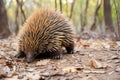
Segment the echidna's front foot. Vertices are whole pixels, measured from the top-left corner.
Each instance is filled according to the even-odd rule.
[[[61,49],[58,51],[54,52],[52,56],[53,56],[53,59],[61,59],[62,57],[62,50]]]
[[[18,53],[13,57],[21,58],[25,57],[25,54],[23,53]]]
[[[61,59],[62,55],[61,54],[57,54],[53,56],[53,59]]]

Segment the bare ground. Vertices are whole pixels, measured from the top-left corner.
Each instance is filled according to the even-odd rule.
[[[120,42],[114,42],[107,39],[105,40],[94,39],[84,40],[75,40],[75,49],[74,54],[67,54],[64,52],[65,53],[62,58],[63,59],[58,60],[50,59],[37,59],[31,63],[28,64],[25,59],[19,59],[12,57],[17,53],[16,51],[17,45],[16,41],[17,42],[16,38],[13,36],[12,36],[7,39],[0,40],[0,80],[120,80]]]

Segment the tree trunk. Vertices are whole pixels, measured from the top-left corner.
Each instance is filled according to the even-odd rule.
[[[101,0],[97,0],[96,9],[95,10],[93,23],[91,26],[91,30],[94,31],[95,31],[96,27],[96,23],[98,15],[98,12],[101,6],[102,2]]]
[[[57,0],[55,0],[55,10],[57,10]]]
[[[89,3],[89,0],[86,0],[86,4],[83,16],[83,25],[81,27],[81,32],[85,31],[84,30],[84,28],[87,23],[87,11]]]
[[[5,7],[3,0],[0,0],[0,39],[8,37],[10,35],[10,31],[8,25],[7,13]]]
[[[80,23],[81,29],[80,27],[80,32],[83,32],[83,14],[82,9],[83,11],[83,5],[81,1],[80,6],[80,11],[81,9],[80,16]]]
[[[16,0],[17,5],[15,13],[15,34],[17,34],[19,30],[19,24],[21,20],[21,24],[23,24],[25,22],[26,18],[25,11],[24,13],[23,7],[24,3],[23,0]],[[21,14],[21,15],[20,16],[20,14]]]
[[[60,10],[62,13],[62,0],[60,0]]]
[[[66,13],[68,17],[68,0],[66,0]]]
[[[113,32],[114,32],[113,24],[111,12],[110,0],[104,0],[104,17],[106,29],[106,31]]]
[[[74,7],[75,1],[76,0],[73,0],[73,2],[71,4],[70,16],[69,17],[71,20],[72,16]]]
[[[17,5],[15,13],[15,32],[16,36],[19,30],[19,19],[18,17],[19,13],[18,15],[19,11],[19,6]]]
[[[20,8],[21,13],[23,17],[22,18],[22,24],[25,22],[26,18],[25,13],[23,9],[23,0],[16,0],[17,4],[19,7],[17,8]]]
[[[114,0],[115,9],[117,18],[117,24],[116,25],[118,26],[114,27],[116,36],[116,40],[119,40],[120,42],[120,4],[119,6],[120,2],[118,3]],[[118,4],[118,5],[117,6],[117,4]]]

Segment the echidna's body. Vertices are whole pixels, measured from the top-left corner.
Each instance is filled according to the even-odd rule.
[[[46,8],[41,8],[43,9],[38,10],[29,17],[31,18],[28,18],[24,26],[19,33],[19,40],[18,55],[17,53],[16,57],[21,57],[26,56],[28,62],[30,62],[39,54],[47,53],[54,56],[54,58],[59,58],[62,53],[62,46],[65,47],[68,53],[73,53],[73,49],[74,45],[73,40],[73,35],[72,31],[71,26],[69,23],[60,12],[54,10],[50,10]]]

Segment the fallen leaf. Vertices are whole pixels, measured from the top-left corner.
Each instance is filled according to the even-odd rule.
[[[90,46],[90,45],[87,41],[83,40],[81,40],[80,43],[80,45],[84,47],[85,48]]]
[[[18,79],[23,79],[24,77],[24,75],[20,75],[19,74]]]
[[[110,46],[108,42],[104,43],[103,44],[104,48],[109,49],[110,49]]]
[[[8,75],[4,74],[1,74],[0,72],[0,79],[4,78]]]
[[[107,71],[99,70],[83,70],[84,73],[93,73],[102,74],[106,72]]]
[[[34,68],[28,68],[27,70],[28,72],[32,72],[36,69]]]
[[[36,66],[42,66],[47,65],[50,60],[48,59],[46,60],[41,60],[36,63]]]
[[[89,59],[89,65],[92,67],[97,68],[95,69],[102,68],[102,64],[96,60],[95,59],[91,59],[90,61]]]
[[[119,57],[115,55],[111,57],[112,60],[117,59],[119,59]]]
[[[9,61],[6,62],[6,66],[10,67],[8,68],[13,68],[13,64],[12,61],[7,60]]]
[[[8,78],[12,78],[14,76],[18,75],[18,72],[14,71],[15,72],[12,72],[8,75],[7,76]]]
[[[119,67],[115,69],[116,72],[120,72],[120,67]]]
[[[100,80],[98,79],[94,76],[88,76],[81,79],[84,80]]]
[[[45,78],[41,76],[39,79],[40,80],[45,80]]]
[[[102,67],[102,68],[107,70],[113,67],[110,66],[112,65],[107,64],[103,64]]]
[[[112,41],[109,42],[110,48],[114,48],[114,47],[118,46],[116,42]]]
[[[4,64],[6,61],[5,59],[0,59],[0,64]]]
[[[82,70],[84,68],[80,67],[82,68],[78,67],[67,67],[61,70],[63,70],[63,71],[68,73],[69,72],[75,72],[79,70]]]
[[[69,72],[74,72],[78,71],[74,68],[76,67],[67,67],[63,69],[63,71],[68,73]]]
[[[112,71],[107,74],[110,75],[111,75],[115,72],[113,71]]]
[[[120,63],[120,60],[116,59],[118,60],[113,61],[116,63]]]

